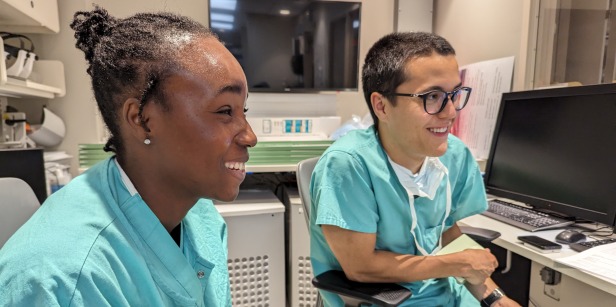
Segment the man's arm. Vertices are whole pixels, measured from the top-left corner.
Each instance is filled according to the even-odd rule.
[[[483,283],[489,276],[497,265],[495,257],[486,250],[468,250],[458,253],[439,256],[420,256],[399,254],[387,251],[375,250],[376,234],[356,232],[329,225],[322,225],[323,233],[330,247],[349,279],[361,282],[410,282],[434,278],[442,278],[452,276],[461,276],[478,284]]]
[[[498,287],[491,278],[487,277],[482,283],[474,284],[467,282],[465,284],[466,287],[476,299],[480,301],[488,296]],[[454,224],[451,228],[444,232],[442,237],[443,245],[447,245],[462,234],[457,224]],[[507,297],[503,297],[497,301],[492,305],[493,307],[500,306],[520,306],[516,302]]]

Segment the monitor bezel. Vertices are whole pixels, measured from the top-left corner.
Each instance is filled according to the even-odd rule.
[[[501,128],[501,124],[506,104],[521,100],[564,97],[571,96],[582,96],[612,94],[616,94],[616,84],[601,84],[594,85],[559,88],[555,88],[503,93],[501,100],[489,154],[485,169],[484,182],[487,194],[492,196],[505,198],[524,203],[530,205],[536,209],[552,211],[558,213],[599,223],[612,226],[616,225],[616,204],[604,214],[591,210],[585,210],[579,206],[559,202],[517,192],[495,187],[490,185],[490,177],[492,173],[492,169],[493,157],[498,144],[498,138]]]

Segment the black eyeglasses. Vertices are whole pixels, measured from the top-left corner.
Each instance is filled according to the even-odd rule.
[[[424,93],[418,94],[396,93],[392,93],[389,95],[409,97],[419,97],[423,99],[424,105],[424,109],[427,113],[432,115],[437,114],[445,108],[447,102],[451,100],[456,110],[458,111],[463,109],[467,103],[473,88],[467,87],[460,87],[450,92],[446,92],[441,90],[432,90]]]

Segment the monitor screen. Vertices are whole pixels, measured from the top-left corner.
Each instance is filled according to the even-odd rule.
[[[210,27],[218,36],[239,62],[245,71],[250,92],[309,92],[351,90],[358,90],[358,65],[360,17],[361,2],[313,0],[209,0],[209,15]]]
[[[611,225],[615,222],[616,206],[616,84],[597,85],[507,93],[503,94],[485,174],[485,181],[488,194],[504,197],[529,204],[538,209],[545,209],[573,217]]]

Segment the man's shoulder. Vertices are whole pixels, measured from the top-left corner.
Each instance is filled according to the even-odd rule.
[[[373,127],[368,127],[370,128],[353,130],[334,142],[323,154],[327,154],[331,152],[344,153],[350,156],[358,157],[362,156],[378,154],[380,145],[376,134]]]
[[[369,176],[373,180],[387,177],[390,170],[388,165],[387,156],[384,151],[376,134],[373,127],[366,129],[352,131],[334,143],[322,156],[315,169],[316,174],[321,172],[333,176],[340,176],[340,174],[347,174],[344,176]]]
[[[473,159],[472,154],[467,146],[457,137],[451,134],[448,137],[448,147],[446,153],[439,158],[445,165],[449,167],[453,167],[453,165],[465,165],[469,163]]]
[[[450,149],[450,151],[457,152],[464,151],[468,150],[467,146],[463,143],[463,141],[456,136],[452,134],[448,134],[448,149]]]

